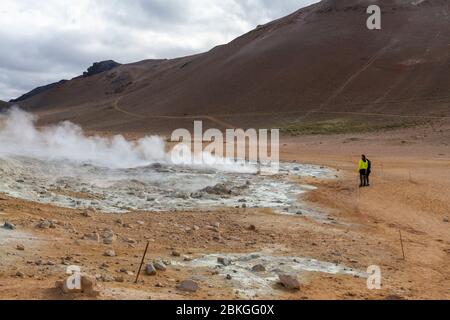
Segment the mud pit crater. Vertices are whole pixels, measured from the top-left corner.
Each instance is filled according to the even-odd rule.
[[[278,275],[283,274],[299,275],[300,282],[304,282],[304,276],[309,273],[314,272],[335,275],[342,275],[360,278],[367,278],[368,274],[364,272],[341,265],[309,258],[289,256],[281,256],[277,255],[271,250],[264,250],[260,252],[250,253],[206,254],[189,262],[178,263],[179,266],[194,268],[205,268],[211,270],[215,270],[216,274],[224,279],[228,278],[228,283],[239,297],[248,299],[269,296],[273,294],[278,282]],[[254,270],[255,266],[263,266],[263,270]],[[223,261],[227,261],[224,265]]]
[[[321,179],[333,179],[336,174],[333,169],[310,165],[287,163],[281,163],[279,174],[272,176],[263,176],[252,173],[246,173],[231,171],[156,163],[145,166],[123,169],[102,167],[90,164],[65,160],[41,160],[34,158],[18,156],[2,156],[0,160],[0,192],[16,198],[68,208],[79,209],[93,208],[106,213],[124,213],[132,211],[151,211],[204,210],[220,207],[270,208],[279,213],[311,215],[319,218],[321,214],[298,201],[300,195],[315,188],[308,185],[301,185],[293,180],[300,177],[315,177]]]

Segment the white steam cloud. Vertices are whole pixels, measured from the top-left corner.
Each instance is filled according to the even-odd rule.
[[[164,163],[170,161],[165,151],[165,144],[162,138],[156,136],[146,137],[134,142],[127,141],[123,136],[117,135],[111,138],[106,138],[97,136],[87,137],[79,126],[67,121],[59,124],[41,129],[37,129],[35,125],[36,118],[32,115],[14,107],[5,113],[0,115],[0,156],[24,156],[48,160],[68,160],[112,168],[130,168],[149,165],[157,162]]]
[[[207,152],[201,152],[201,162],[192,161],[199,158],[194,157],[190,150],[185,150],[184,155],[190,161],[181,161],[171,152],[166,152],[164,140],[158,136],[148,136],[134,142],[128,141],[121,135],[110,137],[89,136],[85,135],[81,127],[68,121],[52,126],[41,128],[35,127],[36,116],[14,107],[0,115],[0,157],[11,156],[21,156],[45,160],[66,160],[71,162],[84,163],[115,169],[133,168],[146,166],[156,163],[186,166],[190,167],[214,169],[221,171],[245,173],[255,173],[257,168],[243,161],[214,156]]]

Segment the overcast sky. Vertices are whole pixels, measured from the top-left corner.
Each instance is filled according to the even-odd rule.
[[[293,12],[302,7],[318,1],[314,0],[39,0],[0,0],[0,100],[7,100],[14,98],[38,86],[80,75],[92,62],[113,59],[123,64],[151,58],[172,58],[206,51],[217,45],[229,42],[236,37],[255,28],[259,24],[263,24]]]

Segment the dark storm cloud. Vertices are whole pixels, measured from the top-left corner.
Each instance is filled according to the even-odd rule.
[[[0,11],[0,99],[9,100],[38,86],[64,79],[69,79],[82,73],[92,62],[109,59],[127,63],[152,58],[171,58],[205,51],[219,44],[225,43],[261,24],[288,14],[304,6],[318,1],[312,0],[153,0],[48,0],[44,1],[20,0],[2,0]]]

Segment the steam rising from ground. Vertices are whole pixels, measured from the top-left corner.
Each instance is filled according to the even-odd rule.
[[[178,165],[173,159],[172,153],[166,153],[164,141],[159,137],[146,137],[135,142],[126,141],[121,135],[110,138],[86,136],[80,127],[69,122],[43,128],[35,128],[35,117],[16,108],[0,116],[0,192],[17,198],[64,207],[81,209],[92,208],[104,212],[122,213],[135,210],[150,211],[180,210],[219,207],[271,208],[281,213],[309,215],[321,219],[323,215],[298,202],[299,195],[310,190],[310,186],[297,185],[291,181],[292,176],[325,177],[333,175],[333,170],[308,165],[281,163],[279,173],[274,176],[267,176],[255,173],[238,161],[227,159],[212,164]],[[205,158],[214,157],[210,154],[204,154]]]
[[[182,159],[177,153],[165,152],[165,141],[159,136],[147,136],[135,142],[127,141],[121,134],[113,137],[86,136],[80,126],[67,121],[61,123],[57,125],[41,128],[35,127],[36,117],[15,107],[0,115],[0,156],[20,156],[45,160],[64,160],[114,169],[137,168],[157,163],[166,164],[180,163],[185,166],[214,169],[229,172],[256,173],[256,167],[243,161],[218,157],[202,151],[199,163],[192,161],[199,158],[193,156],[190,150],[184,150]]]
[[[35,125],[36,117],[17,108],[13,108],[0,116],[0,155],[24,156],[46,160],[68,160],[112,168],[129,168],[143,166],[158,162],[164,163],[168,161],[168,157],[165,151],[165,145],[163,139],[155,136],[142,138],[136,142],[130,142],[120,135],[109,138],[95,136],[91,137],[86,136],[78,125],[69,122],[65,122],[38,130]]]

